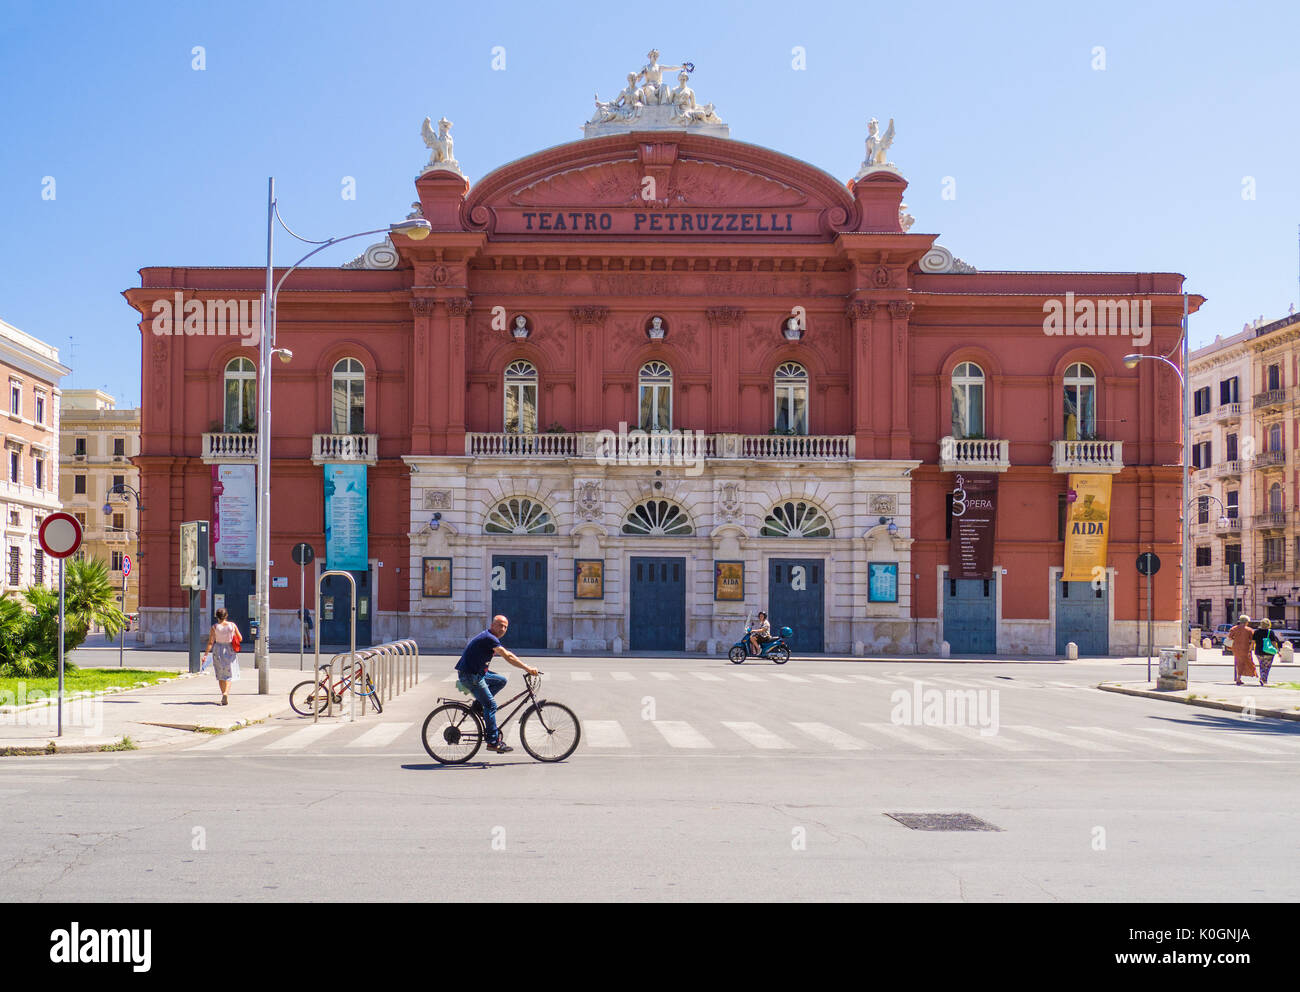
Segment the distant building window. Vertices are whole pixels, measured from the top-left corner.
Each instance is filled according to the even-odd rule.
[[[124,531],[125,529],[124,514],[116,513],[112,517],[112,526],[115,531]]]
[[[1211,548],[1208,546],[1198,546],[1196,549],[1196,567],[1203,567],[1212,565],[1211,556]]]
[[[45,398],[43,394],[37,393],[35,400],[35,417],[36,423],[44,425],[45,421],[44,411],[45,407]]]
[[[86,475],[74,475],[74,495],[86,495]]]
[[[777,368],[774,377],[774,400],[775,404],[774,427],[777,433],[803,435],[808,434],[808,375],[803,366],[793,362],[784,362]]]
[[[1082,363],[1074,363],[1067,368],[1064,380],[1064,415],[1066,440],[1096,440],[1096,378],[1092,367]]]
[[[1238,380],[1236,376],[1220,382],[1220,405],[1224,405],[1239,402],[1238,385]]]
[[[122,438],[114,438],[114,456],[125,456],[125,438]]]
[[[1239,544],[1227,544],[1225,547],[1225,564],[1234,564],[1241,563],[1242,559],[1242,546]]]
[[[11,414],[16,415],[21,415],[21,387],[18,383],[11,382]]]
[[[537,433],[537,401],[538,375],[536,369],[531,363],[522,360],[511,362],[505,370],[504,383],[504,404],[503,426],[505,432],[529,434]]]
[[[77,437],[74,441],[74,455],[82,456],[86,455],[86,437]]]
[[[123,565],[123,552],[119,551],[113,551],[111,554],[111,570],[115,572],[121,572]]]
[[[37,456],[34,460],[34,487],[39,490],[44,488],[44,460]]]
[[[9,512],[9,525],[15,527],[21,526],[21,511],[12,509]]]
[[[45,583],[44,568],[44,551],[38,548],[33,551],[33,578],[35,583],[43,585]]]
[[[73,515],[77,520],[81,527],[84,533],[87,525],[86,514],[85,512],[75,512]]]
[[[357,359],[345,358],[336,363],[333,372],[332,397],[332,429],[334,434],[361,434],[365,433],[364,420],[364,398],[365,378],[364,367]]]
[[[672,373],[670,367],[660,361],[650,361],[642,367],[639,374],[639,428],[650,432],[671,431],[672,417]]]
[[[20,482],[20,463],[19,452],[10,450],[10,482],[16,484]]]
[[[9,546],[9,563],[8,573],[9,585],[16,587],[20,585],[21,566],[20,559],[20,549],[16,546]]]

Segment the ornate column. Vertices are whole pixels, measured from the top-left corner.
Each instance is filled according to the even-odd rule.
[[[891,336],[890,340],[891,356],[890,364],[891,376],[891,404],[889,457],[895,459],[911,458],[911,436],[910,413],[911,385],[910,350],[908,346],[908,323],[915,304],[907,300],[896,300],[889,303]]]
[[[736,386],[739,374],[740,327],[745,315],[744,308],[724,306],[709,308],[706,312],[711,327],[710,346],[712,379],[710,393],[710,423],[705,429],[712,433],[734,432],[738,429],[739,415],[738,406],[739,392]]]
[[[417,297],[412,298],[411,305],[414,316],[414,334],[412,348],[412,373],[408,380],[409,386],[408,407],[411,411],[411,453],[416,454],[431,454],[433,414],[431,408],[433,400],[431,385],[431,321],[435,300],[430,297]]]
[[[601,423],[603,416],[602,403],[603,351],[598,340],[609,312],[607,307],[596,305],[582,305],[571,308],[573,324],[573,342],[575,349],[575,412],[576,422],[573,429],[577,431],[596,431],[607,425]]]
[[[466,426],[465,417],[466,393],[467,389],[465,348],[466,340],[466,320],[472,308],[472,301],[468,298],[455,297],[444,300],[449,319],[449,333],[447,346],[446,391],[445,454],[464,455]]]
[[[851,336],[852,412],[852,428],[855,438],[855,449],[858,457],[875,457],[875,451],[871,440],[874,435],[871,405],[871,335],[872,321],[878,305],[872,301],[851,301],[846,307],[845,313],[850,325]]]

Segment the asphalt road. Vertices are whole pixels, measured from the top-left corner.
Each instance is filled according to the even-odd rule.
[[[1300,898],[1300,877],[1288,869],[1300,800],[1294,788],[1300,726],[1101,692],[1088,687],[1105,678],[1140,677],[1135,666],[802,661],[729,665],[724,659],[542,658],[543,695],[569,704],[584,721],[584,740],[571,760],[544,766],[519,749],[507,756],[481,752],[472,765],[440,766],[420,746],[421,723],[438,696],[453,696],[447,659],[426,660],[427,679],[374,718],[305,735],[296,716],[152,752],[0,760],[0,869],[4,900],[837,900],[1288,901]],[[911,830],[886,813],[972,813],[998,831],[946,832]],[[972,704],[967,712],[936,712],[933,699]],[[1197,666],[1193,678],[1228,678],[1228,669]]]

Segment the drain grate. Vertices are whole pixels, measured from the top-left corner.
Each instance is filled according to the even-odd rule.
[[[910,829],[925,831],[987,831],[1002,832],[1000,828],[976,816],[966,813],[906,813],[894,812],[884,814]]]

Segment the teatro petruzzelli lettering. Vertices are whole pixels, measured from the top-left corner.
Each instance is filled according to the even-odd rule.
[[[521,211],[525,231],[574,233],[579,232],[631,233],[646,232],[679,233],[731,233],[742,232],[765,233],[790,233],[795,231],[795,214],[774,212],[725,212],[679,211],[637,212],[625,211],[609,212]]]

